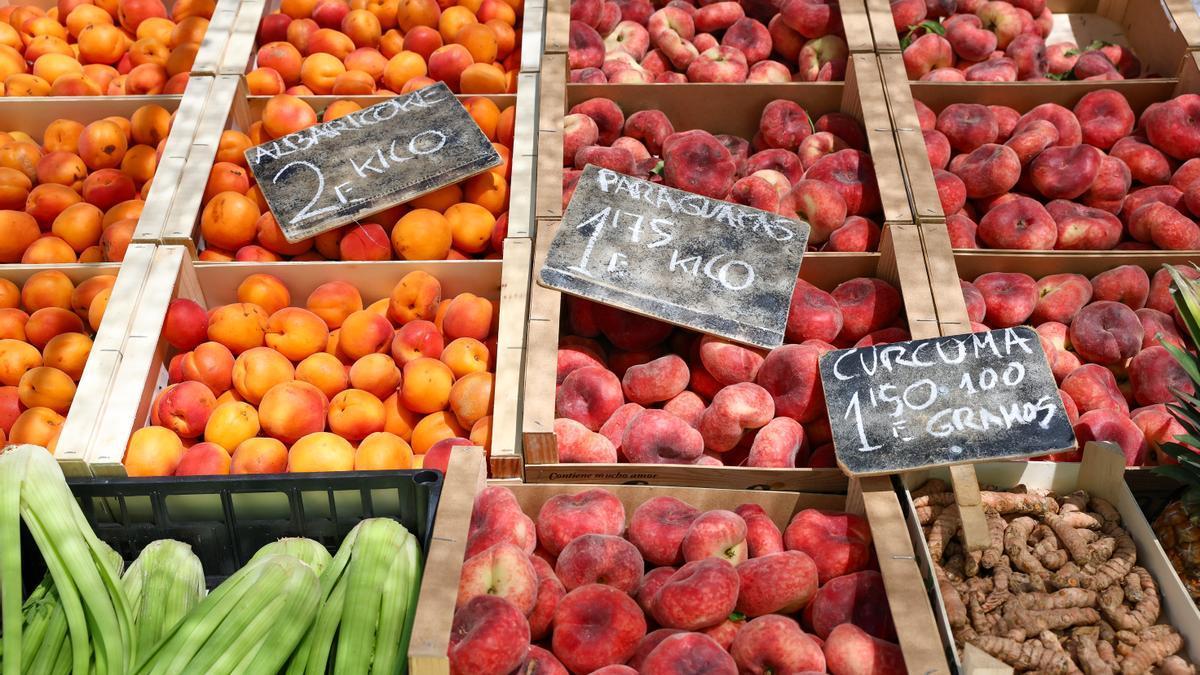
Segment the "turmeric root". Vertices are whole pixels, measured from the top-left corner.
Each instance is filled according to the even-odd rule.
[[[1102,519],[1105,524],[1119,525],[1121,521],[1119,513],[1115,507],[1110,502],[1098,497],[1092,496],[1088,502],[1090,511],[1094,512]]]
[[[939,479],[929,479],[912,492],[912,497],[916,500],[927,495],[950,492],[950,486],[945,482]]]
[[[1034,493],[1016,494],[1009,492],[988,492],[981,492],[981,501],[985,511],[1005,515],[1015,514],[1028,515],[1041,515],[1058,512],[1058,503],[1054,498]]]
[[[1086,627],[1073,630],[1071,645],[1075,655],[1075,660],[1086,675],[1111,675],[1115,672],[1109,662],[1100,656],[1098,647],[1099,631],[1093,627]]]
[[[1178,656],[1172,655],[1163,660],[1159,667],[1159,672],[1163,675],[1195,675],[1195,668],[1188,664],[1185,660]]]
[[[1115,546],[1112,556],[1099,565],[1095,573],[1084,578],[1082,586],[1095,590],[1102,590],[1122,579],[1130,572],[1136,559],[1136,547],[1132,539],[1126,531],[1115,524],[1106,522],[1105,533],[1115,538]]]
[[[993,569],[993,587],[991,591],[982,603],[982,609],[986,612],[990,612],[1002,606],[1009,597],[1011,592],[1009,587],[1011,572],[1007,556],[1002,556],[1000,562]]]
[[[990,540],[990,547],[982,553],[980,561],[981,566],[987,569],[992,569],[997,566],[1004,551],[1004,533],[1008,524],[999,514],[987,513],[986,519]]]
[[[960,526],[959,511],[957,505],[950,505],[942,512],[933,523],[926,538],[932,560],[936,562],[941,561],[947,544],[956,534]]]
[[[934,563],[935,574],[946,612],[947,619],[953,629],[958,629],[968,625],[967,609],[962,598],[954,584],[949,579],[940,565]]]
[[[1036,610],[1023,608],[1010,602],[1005,609],[1003,618],[1010,631],[1019,631],[1025,635],[1037,634],[1044,630],[1061,630],[1077,626],[1097,624],[1101,619],[1098,611],[1089,607],[1077,607],[1065,609]]]
[[[1098,594],[1094,591],[1077,588],[1068,588],[1049,593],[1036,594],[1029,593],[1019,596],[1018,601],[1022,608],[1034,610],[1048,610],[1093,607],[1097,602]]]
[[[1046,518],[1047,524],[1051,527],[1059,541],[1067,551],[1075,562],[1081,566],[1093,562],[1092,552],[1091,548],[1086,540],[1077,529],[1070,526],[1065,519],[1057,515],[1051,515]]]
[[[1017,518],[1010,522],[1004,536],[1005,550],[1013,566],[1020,571],[1039,576],[1047,576],[1047,571],[1033,554],[1028,545],[1028,539],[1037,524],[1032,518],[1025,516]]]
[[[1003,661],[1022,671],[1034,671],[1051,675],[1065,675],[1071,671],[1070,660],[1065,652],[1049,648],[1040,641],[1020,642],[1006,638],[991,636],[980,636],[970,643],[994,657]]]
[[[1125,630],[1145,630],[1157,621],[1161,608],[1156,586],[1148,571],[1140,567],[1135,567],[1131,575],[1138,580],[1137,594],[1141,599],[1135,602],[1134,608],[1129,608],[1124,605],[1125,600],[1134,601],[1127,596],[1121,585],[1112,585],[1102,593],[1100,599],[1100,607],[1107,621],[1117,628]]]
[[[1151,669],[1168,657],[1179,651],[1183,644],[1183,640],[1180,635],[1168,626],[1152,626],[1138,635],[1140,639],[1138,643],[1129,654],[1125,656],[1121,663],[1121,675],[1139,675],[1151,672]]]

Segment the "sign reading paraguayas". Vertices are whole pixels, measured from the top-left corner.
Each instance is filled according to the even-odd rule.
[[[582,173],[538,276],[542,285],[643,315],[751,345],[769,348],[782,344],[792,294],[809,235],[809,224],[766,211],[709,198],[590,165]]]
[[[298,242],[465,179],[500,164],[500,156],[477,124],[444,83],[438,83],[245,150],[248,164],[287,241]]]
[[[1027,326],[827,352],[821,357],[819,367],[838,463],[845,471],[857,475],[883,474],[939,465],[1038,456],[1075,447],[1075,437],[1037,332]]]

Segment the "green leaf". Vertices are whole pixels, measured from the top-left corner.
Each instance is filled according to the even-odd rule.
[[[652,174],[658,175],[662,175],[664,169],[665,163],[664,161],[660,160],[656,165],[651,171]]]
[[[745,620],[746,618],[745,614],[735,611],[728,616],[728,620],[732,622],[736,622]]]
[[[1078,49],[1072,49],[1065,52],[1064,53],[1065,56],[1077,56],[1081,54],[1081,51]]]
[[[1103,47],[1109,46],[1113,46],[1115,43],[1110,42],[1102,40],[1095,40],[1085,48],[1085,51],[1090,51],[1099,49]]]
[[[1171,293],[1177,308],[1191,339],[1194,344],[1200,344],[1200,284],[1195,280],[1189,279],[1173,266],[1164,265],[1172,279]]]
[[[1152,472],[1157,475],[1163,476],[1181,483],[1188,484],[1194,484],[1197,478],[1192,475],[1185,469],[1176,465],[1161,465],[1153,468]]]
[[[911,34],[908,34],[900,40],[900,44],[902,51],[906,49],[912,43]]]
[[[933,21],[923,21],[919,26],[932,33],[939,35],[945,35],[946,29],[939,22]]]
[[[1046,76],[1049,79],[1059,81],[1065,80],[1070,74],[1065,72],[1056,74],[1054,73],[1047,73]]]

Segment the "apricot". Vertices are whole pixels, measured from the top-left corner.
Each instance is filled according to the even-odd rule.
[[[123,31],[113,25],[104,23],[93,23],[82,28],[78,34],[77,43],[80,53],[81,62],[89,64],[104,64],[109,65],[116,64],[125,55],[130,39]]]
[[[0,309],[0,339],[10,339],[23,342],[27,341],[25,330],[25,326],[29,317],[27,313],[22,310],[15,308],[7,307]]]
[[[478,23],[475,13],[468,8],[460,6],[454,6],[443,9],[440,15],[437,26],[444,42],[448,44],[454,41],[456,35],[467,25]]]
[[[383,403],[371,393],[357,389],[348,389],[339,393],[330,401],[328,415],[328,426],[331,431],[350,441],[358,441],[373,433],[384,431],[386,415]]]
[[[296,96],[281,94],[269,99],[263,110],[262,120],[264,129],[272,138],[278,138],[313,125],[317,123],[317,114],[310,105]]]
[[[289,86],[299,83],[303,57],[297,47],[289,42],[271,42],[259,48],[257,55],[257,69],[271,69],[280,76],[285,84]]]
[[[64,273],[56,270],[45,270],[33,274],[26,280],[21,289],[21,301],[25,310],[32,313],[45,307],[69,308],[74,285]]]
[[[394,332],[388,319],[374,312],[361,310],[349,315],[341,325],[338,344],[341,351],[348,357],[355,360],[372,353],[381,353],[389,348]]]
[[[287,443],[292,443],[309,434],[322,431],[325,427],[329,402],[317,388],[305,382],[292,381],[276,385],[267,392],[259,406],[259,417],[263,430],[267,435]]]
[[[32,181],[36,179],[36,166],[43,153],[41,148],[32,142],[15,139],[0,145],[0,167],[5,167],[19,171]]]
[[[341,96],[363,96],[375,94],[375,79],[368,73],[355,70],[347,70],[337,75],[334,79],[330,93]]]
[[[207,202],[221,192],[236,192],[243,195],[248,191],[250,184],[250,176],[247,170],[241,166],[230,162],[215,162],[211,168],[207,184],[201,201]]]
[[[322,318],[331,330],[340,328],[349,316],[364,309],[360,292],[352,285],[343,281],[331,281],[317,287],[308,297],[306,303],[307,309]]]
[[[255,304],[269,314],[277,312],[291,304],[290,293],[282,281],[273,275],[262,273],[256,273],[248,276],[239,283],[236,293],[239,302]]]
[[[381,80],[385,86],[394,91],[400,91],[406,82],[414,78],[427,75],[426,61],[420,54],[410,51],[401,51],[389,59],[383,71]]]
[[[204,440],[221,446],[228,452],[233,452],[243,441],[257,436],[260,428],[257,410],[246,402],[228,402],[217,405],[210,414],[203,433]]]
[[[494,392],[494,376],[490,373],[471,373],[454,382],[450,391],[449,402],[451,409],[463,428],[471,428],[477,421],[491,412]]]
[[[100,290],[94,298],[88,308],[88,312],[87,321],[93,333],[97,332],[99,328],[112,292],[112,288],[105,288]]]
[[[28,342],[37,348],[42,349],[55,337],[64,333],[83,332],[83,323],[79,316],[70,310],[57,307],[47,307],[35,311],[31,314],[25,325],[25,332]]]
[[[216,155],[216,161],[233,164],[245,168],[247,165],[244,152],[253,145],[249,137],[240,131],[230,129],[223,131],[220,138]]]
[[[447,365],[438,360],[426,357],[412,360],[404,365],[400,393],[402,403],[410,410],[421,413],[431,413],[445,408],[449,401],[451,388],[454,382],[454,374]]]
[[[416,454],[423,455],[437,442],[448,438],[463,437],[465,433],[452,413],[447,411],[438,411],[425,416],[413,427],[410,444]]]
[[[441,354],[440,360],[448,366],[456,378],[461,378],[469,374],[486,372],[489,364],[489,351],[486,345],[477,339],[466,337],[460,337],[452,341]]]
[[[54,53],[49,53],[41,56],[33,63],[32,74],[45,80],[53,85],[59,78],[68,74],[82,74],[82,64],[70,56]]]
[[[189,18],[198,16],[203,17],[211,17],[216,8],[216,0],[177,0],[174,4],[171,11],[171,17],[174,21],[179,22],[185,21]]]
[[[432,322],[425,320],[417,319],[406,322],[396,332],[391,345],[391,354],[395,363],[402,367],[406,363],[420,357],[438,358],[442,355],[444,346],[444,338]]]
[[[221,343],[236,355],[264,344],[268,315],[260,305],[241,302],[221,306],[212,311],[209,318],[208,331],[208,339]]]
[[[48,341],[43,350],[43,360],[45,365],[59,370],[67,374],[73,381],[78,382],[81,377],[93,344],[92,339],[83,333],[75,332],[73,333],[64,333],[57,335]]]
[[[452,244],[452,234],[450,222],[443,215],[432,210],[420,208],[409,212],[397,221],[391,232],[392,245],[398,257],[405,260],[441,260],[446,258]]]
[[[79,193],[70,187],[57,184],[48,183],[35,186],[30,192],[26,202],[25,211],[39,222],[48,225],[64,210],[69,206],[83,201]]]
[[[385,57],[374,46],[364,46],[355,50],[345,57],[344,62],[347,70],[355,70],[365,72],[374,80],[379,80],[382,76],[389,59]]]
[[[164,476],[173,474],[185,451],[183,443],[179,436],[169,429],[159,426],[149,426],[134,431],[130,438],[124,461],[126,471],[130,477],[153,476]]]
[[[135,143],[152,146],[156,146],[168,136],[172,120],[171,113],[159,105],[150,104],[138,108],[130,117],[132,139]]]
[[[451,300],[442,320],[441,325],[443,333],[449,338],[469,337],[481,341],[486,340],[490,332],[493,313],[493,306],[490,300],[467,293],[462,293]]]
[[[115,283],[116,275],[106,274],[92,277],[81,282],[72,292],[70,298],[70,308],[81,318],[86,318],[89,309],[96,296],[103,290],[112,288]]]
[[[257,230],[256,223],[260,215],[258,205],[252,200],[237,192],[228,191],[215,194],[203,209],[201,217],[201,232],[207,242],[217,247],[234,250],[253,242]]]
[[[388,314],[391,319],[401,325],[417,319],[431,320],[435,317],[438,305],[441,300],[441,284],[436,278],[424,271],[414,271],[405,275],[393,289],[390,299]]]
[[[495,227],[495,216],[485,207],[475,203],[459,203],[448,208],[444,215],[450,227],[453,244],[456,249],[466,253],[481,253],[488,247]],[[485,172],[467,181],[467,197],[471,200],[473,195],[479,197],[478,186],[471,182],[477,179],[485,181],[485,190],[494,190],[496,185],[501,185],[504,181],[490,172]],[[507,210],[506,200],[500,210]],[[506,193],[506,186],[501,186],[500,190]]]
[[[469,438],[473,444],[481,447],[490,452],[491,444],[492,416],[488,415],[477,420],[470,430],[469,434]]]
[[[318,352],[304,359],[296,366],[295,373],[296,380],[303,381],[313,385],[319,389],[326,397],[331,399],[349,386],[349,377],[347,369],[338,358],[331,354],[324,352]]]
[[[104,94],[108,89],[110,85],[121,74],[113,67],[106,64],[87,64],[83,66],[83,75],[86,79],[95,84],[100,94]]]
[[[402,32],[406,33],[416,26],[425,26],[437,28],[442,11],[437,0],[400,0],[397,15],[397,23]]]
[[[95,244],[99,241],[102,230],[103,211],[93,204],[85,203],[77,203],[66,208],[56,217],[51,226],[51,232],[64,241],[77,253]]]
[[[310,57],[318,53],[323,53],[333,56],[340,62],[356,48],[354,42],[346,35],[339,31],[328,28],[320,28],[310,35],[307,47],[307,52]]]
[[[26,372],[43,365],[43,358],[36,348],[26,342],[10,339],[1,339],[0,344],[0,384],[7,386],[17,386]]]
[[[319,95],[332,94],[334,83],[338,76],[346,72],[346,68],[339,57],[325,53],[315,53],[305,58],[301,70],[301,81],[315,93]]]
[[[57,368],[42,366],[30,369],[23,374],[18,382],[18,392],[21,404],[28,408],[41,407],[48,408],[60,414],[65,414],[70,407],[76,391],[75,383],[70,376]]]
[[[102,228],[106,228],[120,220],[129,219],[138,220],[146,203],[140,199],[133,199],[116,205],[105,211],[102,223]]]
[[[117,123],[107,120],[99,120],[86,125],[78,140],[79,155],[90,170],[119,167],[124,155],[128,148],[128,139],[123,129]]]
[[[347,471],[353,469],[355,451],[353,446],[346,440],[334,434],[326,432],[317,432],[298,439],[289,452],[287,471],[292,472],[314,472]]]
[[[237,356],[232,371],[232,385],[243,399],[251,404],[258,405],[267,391],[277,384],[294,380],[295,370],[290,361],[278,352],[268,347],[254,347]]]
[[[191,16],[180,21],[171,28],[169,35],[165,42],[173,49],[185,44],[198,44],[202,41],[210,22],[208,18],[201,16]]]
[[[310,17],[316,4],[316,0],[281,0],[280,4],[279,11],[289,16],[294,19],[300,19]]]
[[[217,342],[203,342],[193,350],[184,355],[182,363],[182,374],[184,379],[198,381],[209,387],[215,395],[220,395],[229,390],[232,385],[232,374],[235,363],[235,358],[228,348]]]
[[[412,200],[407,204],[414,209],[427,209],[442,213],[453,205],[462,201],[463,191],[459,184],[452,184]]]
[[[60,16],[65,16],[65,24],[69,34],[77,39],[84,28],[93,24],[105,24],[112,25],[113,19],[109,13],[92,4],[79,4],[64,15],[60,11]]]
[[[19,263],[25,251],[40,235],[40,229],[35,218],[23,212],[12,210],[0,211],[0,263]]]
[[[355,361],[349,371],[349,382],[351,387],[370,393],[382,401],[397,391],[401,381],[401,372],[389,354],[369,354]]]
[[[146,63],[150,63],[165,67],[171,51],[164,41],[151,37],[136,40],[130,47],[128,53],[131,62],[135,67]]]
[[[239,444],[232,454],[230,472],[235,474],[283,473],[287,467],[288,451],[286,446],[275,438],[248,438]]]
[[[373,470],[404,470],[412,468],[413,452],[408,443],[397,435],[382,431],[370,434],[361,441],[356,449],[354,469],[358,471]]]
[[[32,244],[23,254],[21,262],[25,264],[68,264],[77,262],[77,257],[73,249],[64,240],[52,235],[44,235]]]
[[[154,148],[148,145],[136,145],[128,149],[122,161],[120,170],[131,179],[136,186],[144,186],[151,181],[157,168],[158,156]]]
[[[402,46],[404,50],[417,53],[423,60],[427,59],[431,53],[445,44],[441,34],[434,28],[427,26],[415,26],[410,31],[403,35],[403,41]]]
[[[124,219],[116,222],[103,230],[99,244],[104,261],[117,262],[122,260],[136,228],[138,221],[131,219]]]
[[[12,210],[19,211],[23,210],[29,192],[33,186],[32,180],[23,173],[8,167],[0,167],[0,210]]]
[[[13,281],[6,279],[0,278],[0,308],[18,308],[21,302],[20,289]]]
[[[291,361],[298,362],[321,351],[328,341],[328,327],[320,317],[306,309],[294,307],[284,307],[271,314],[268,320],[265,342],[267,346],[277,351]]]
[[[342,33],[349,37],[356,47],[372,47],[377,44],[382,34],[382,26],[378,17],[373,13],[364,9],[353,9],[344,16],[340,25]]]
[[[269,211],[264,211],[256,223],[256,240],[258,244],[269,251],[282,256],[294,256],[302,254],[310,250],[313,245],[312,239],[306,239],[296,243],[287,242],[273,214]]]
[[[316,22],[309,18],[292,20],[287,27],[286,32],[286,38],[289,43],[293,45],[303,54],[309,53],[309,44],[311,37],[320,27]]]
[[[94,205],[103,210],[133,198],[137,195],[137,189],[131,177],[118,169],[101,169],[91,173],[83,180],[82,195],[85,201]]]
[[[27,443],[44,447],[52,451],[65,420],[62,415],[46,407],[34,407],[26,410],[14,421],[8,435],[8,443],[23,444]]]

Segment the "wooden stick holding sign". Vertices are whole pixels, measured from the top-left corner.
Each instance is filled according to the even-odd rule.
[[[287,241],[301,241],[465,179],[501,164],[501,157],[474,120],[444,83],[438,83],[293,133],[244,151],[250,168]]]
[[[1037,333],[1027,326],[992,331],[832,351],[820,357],[820,371],[838,463],[850,475],[863,476],[901,472],[930,466],[953,465],[951,472],[969,550],[983,550],[989,543],[973,462],[1039,456],[1075,447],[1075,437]]]
[[[542,285],[663,321],[759,347],[771,348],[782,345],[790,301],[809,234],[809,225],[784,216],[680,190],[588,165],[581,176],[538,276]]]

